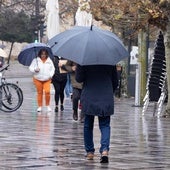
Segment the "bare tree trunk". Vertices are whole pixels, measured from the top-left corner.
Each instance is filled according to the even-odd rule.
[[[138,34],[138,39],[139,55],[139,60],[138,60],[140,64],[140,89],[139,88],[140,92],[140,105],[144,104],[143,103],[143,100],[145,96],[146,92],[146,58],[147,60],[146,54],[147,56],[146,51],[146,41],[147,35],[145,31],[144,30],[140,30]]]
[[[168,22],[167,29],[167,31],[165,33],[165,38],[164,42],[165,44],[165,48],[166,64],[167,75],[168,91],[168,101],[165,112],[163,113],[166,115],[170,116],[170,22]]]

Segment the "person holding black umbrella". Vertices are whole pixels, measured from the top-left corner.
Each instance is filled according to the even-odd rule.
[[[84,135],[85,147],[87,154],[87,159],[93,159],[95,148],[94,150],[93,137],[93,131],[94,117],[98,115],[99,121],[99,125],[101,133],[101,146],[100,150],[101,156],[101,163],[108,162],[108,156],[110,140],[110,117],[114,112],[114,108],[113,98],[115,89],[117,88],[118,82],[116,66],[115,65],[122,60],[129,56],[129,53],[118,36],[111,32],[106,30],[103,30],[92,25],[89,27],[83,27],[77,26],[69,30],[67,30],[55,36],[49,40],[48,45],[52,48],[53,54],[61,56],[66,59],[78,64],[79,64],[77,68],[76,79],[79,83],[83,83],[83,87],[81,95],[82,112],[85,114],[84,131]]]
[[[76,79],[79,83],[83,83],[83,87],[81,97],[82,108],[82,112],[85,114],[84,129],[84,137],[85,149],[87,153],[87,158],[88,160],[92,160],[94,156],[95,149],[94,147],[93,136],[93,132],[94,120],[95,116],[98,116],[100,132],[101,132],[101,145],[100,150],[101,158],[100,162],[103,163],[108,163],[109,159],[108,157],[110,141],[110,116],[114,114],[114,92],[116,89],[118,85],[118,80],[116,66],[103,65],[99,65],[83,66],[77,65],[76,74]]]

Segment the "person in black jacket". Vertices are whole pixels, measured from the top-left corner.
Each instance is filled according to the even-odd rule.
[[[63,111],[64,109],[63,102],[64,104],[64,90],[66,85],[67,79],[67,72],[66,72],[63,70],[64,71],[60,71],[63,69],[59,68],[61,67],[60,61],[61,61],[63,60],[56,56],[55,56],[53,61],[55,68],[55,73],[52,79],[52,82],[54,86],[55,92],[54,99],[55,97],[55,104],[56,104],[55,108],[55,112],[58,112],[58,108],[59,98],[60,100],[60,110]]]
[[[93,136],[94,116],[98,116],[100,132],[101,132],[101,145],[100,149],[101,157],[100,163],[108,163],[108,156],[110,141],[110,116],[115,113],[114,112],[114,92],[116,89],[118,85],[118,80],[116,66],[97,65],[87,66],[82,66],[78,65],[76,71],[76,79],[79,83],[83,83],[83,87],[81,95],[82,111],[85,115],[84,128],[84,137],[85,149],[87,153],[87,159],[93,159],[95,150],[93,140]]]

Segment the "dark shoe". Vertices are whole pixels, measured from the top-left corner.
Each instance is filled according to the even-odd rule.
[[[78,119],[78,115],[77,111],[74,111],[73,114],[73,118],[76,122]]]
[[[55,112],[58,112],[58,107],[56,105],[55,109]]]
[[[109,161],[108,156],[101,156],[100,163],[108,163]]]
[[[60,105],[60,110],[63,111],[64,111],[64,106],[62,105]]]
[[[108,163],[109,161],[108,155],[108,151],[103,151],[101,155],[100,163]]]

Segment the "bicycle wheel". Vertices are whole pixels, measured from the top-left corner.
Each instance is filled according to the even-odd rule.
[[[5,83],[7,84],[2,84],[0,87],[0,110],[4,111],[5,112],[13,112],[17,110],[22,104],[23,100],[23,94],[21,89],[15,84],[9,83]]]

